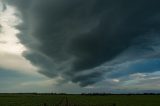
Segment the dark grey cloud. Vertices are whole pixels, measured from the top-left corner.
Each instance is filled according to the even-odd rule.
[[[18,26],[21,31],[21,35],[18,37],[22,40],[20,41],[30,50],[23,55],[35,65],[41,68],[40,72],[50,77],[61,76],[71,81],[81,83],[79,84],[83,86],[94,83],[100,80],[105,71],[100,70],[95,72],[94,68],[96,68],[108,62],[115,60],[117,56],[129,49],[134,47],[138,45],[142,45],[138,48],[146,51],[154,51],[154,49],[147,45],[151,43],[150,38],[155,38],[155,35],[151,36],[147,34],[153,31],[159,33],[160,17],[160,6],[159,8],[160,1],[151,0],[136,0],[132,1],[120,0],[68,0],[70,1],[62,0],[8,0],[8,4],[9,3],[17,7],[17,8],[21,13],[21,17],[24,21],[22,25]],[[76,75],[79,73],[85,73],[81,75]]]

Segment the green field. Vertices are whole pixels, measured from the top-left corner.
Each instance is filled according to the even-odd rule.
[[[1,94],[0,97],[0,106],[160,106],[160,95],[107,95],[103,96],[77,95],[51,95],[25,94]]]

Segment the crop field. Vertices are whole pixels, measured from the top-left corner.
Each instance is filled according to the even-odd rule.
[[[92,95],[51,95],[29,94],[0,94],[0,106],[160,106],[160,95],[102,95],[104,96],[98,95],[100,96]]]

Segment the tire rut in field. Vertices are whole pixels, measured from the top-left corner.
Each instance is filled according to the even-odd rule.
[[[57,106],[70,106],[69,103],[69,102],[67,97],[63,97],[60,101]]]
[[[66,104],[65,102],[65,106],[70,106],[68,98],[66,96],[65,100]]]
[[[115,103],[111,104],[102,104],[104,105],[96,104],[89,104],[85,102],[84,104],[82,101],[76,104],[69,100],[67,96],[65,97],[64,97],[59,101],[58,105],[55,106],[116,106],[116,104]]]
[[[61,106],[62,105],[65,98],[66,97],[63,97],[56,106]]]

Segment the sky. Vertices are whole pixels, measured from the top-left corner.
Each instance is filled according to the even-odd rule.
[[[154,0],[135,0],[133,1],[119,0],[44,0],[0,0],[0,93],[9,92],[51,92],[80,93],[84,92],[88,93],[97,92],[127,93],[142,92],[160,92],[160,6],[159,8],[160,1]]]

